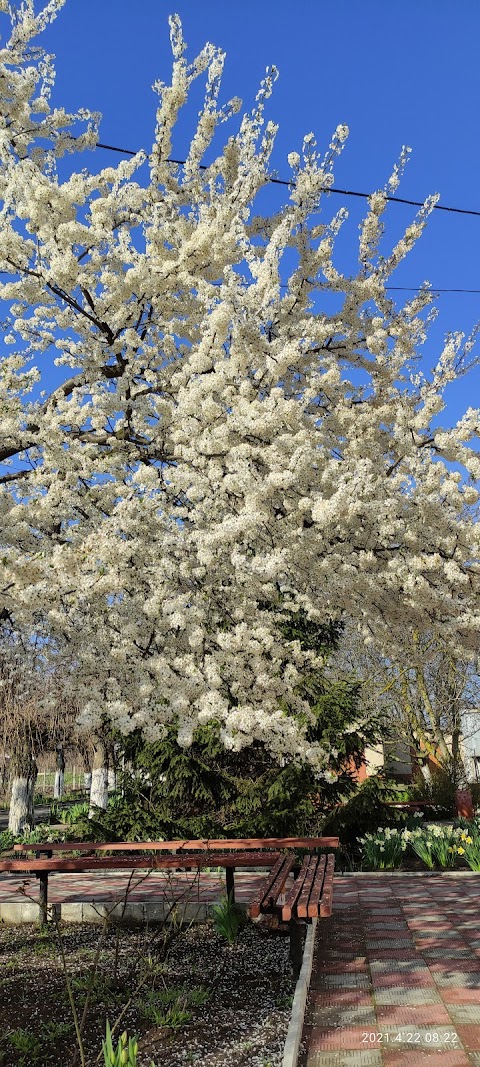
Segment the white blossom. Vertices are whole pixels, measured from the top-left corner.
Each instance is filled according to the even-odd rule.
[[[390,255],[381,259],[378,251],[388,191],[373,193],[360,236],[360,272],[344,276],[334,262],[335,238],[347,217],[344,209],[319,226],[318,203],[333,182],[333,165],[349,130],[339,125],[322,160],[311,133],[289,158],[295,181],[279,214],[258,215],[257,194],[267,186],[276,127],[264,114],[278,72],[268,70],[251,113],[242,116],[237,133],[218,149],[218,127],[238,110],[239,101],[219,104],[224,55],[210,43],[188,64],[179,18],[170,19],[174,62],[171,83],[156,83],[159,104],[147,175],[144,154],[91,173],[57,174],[56,159],[96,144],[98,115],[50,108],[53,63],[29,44],[63,4],[53,0],[37,16],[31,3],[25,4],[1,53],[3,127],[0,133],[0,297],[4,308],[6,348],[0,362],[0,461],[13,464],[0,475],[0,610],[24,630],[41,635],[47,653],[73,661],[81,725],[95,730],[107,716],[125,734],[138,727],[151,739],[174,721],[181,745],[190,744],[198,723],[218,722],[225,745],[234,750],[261,739],[278,755],[305,756],[321,770],[327,757],[306,735],[312,712],[298,685],[306,672],[321,669],[322,659],[284,636],[284,612],[298,609],[320,622],[346,614],[390,648],[406,629],[437,621],[452,644],[473,655],[478,649],[478,528],[475,511],[480,464],[474,445],[480,419],[473,408],[452,428],[431,423],[444,407],[444,391],[466,361],[472,363],[473,340],[449,336],[432,372],[423,374],[418,358],[427,333],[423,312],[431,299],[428,288],[397,311],[386,290],[390,274],[419,237],[435,201],[429,198]],[[169,162],[177,117],[198,78],[205,78],[205,96],[184,169]],[[36,398],[54,364],[64,376],[58,386]],[[321,307],[324,286],[336,294],[336,312]],[[395,185],[406,158],[405,152],[390,181]]]

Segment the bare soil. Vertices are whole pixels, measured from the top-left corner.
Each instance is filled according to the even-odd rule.
[[[118,1019],[117,1036],[124,1030],[139,1040],[138,1067],[183,1067],[187,1064],[216,1067],[279,1067],[289,1019],[294,983],[288,957],[289,943],[284,931],[247,922],[232,947],[213,931],[212,924],[202,923],[185,928],[141,929],[109,926],[103,929],[91,924],[50,926],[43,932],[31,925],[0,926],[0,1067],[79,1067],[72,1011],[62,959],[63,950],[71,990],[79,1020],[84,1013],[87,991],[90,986],[83,1031],[86,1067],[104,1066],[102,1043],[107,1018],[112,1027]]]

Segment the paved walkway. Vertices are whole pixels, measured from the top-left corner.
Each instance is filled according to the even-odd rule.
[[[219,900],[225,893],[225,873],[215,873],[201,872],[200,878],[193,872],[168,874],[135,870],[130,880],[130,872],[112,873],[107,870],[100,873],[66,873],[50,872],[48,882],[48,897],[50,903],[107,902],[122,900],[128,889],[128,900],[134,902],[153,902],[172,897],[176,891],[180,894],[190,888],[196,887],[195,898],[210,902]],[[15,874],[0,874],[0,903],[17,903],[26,899],[20,888],[28,880],[28,896],[38,901],[38,880],[33,876]],[[240,902],[249,900],[255,888],[265,877],[264,873],[255,874],[235,871],[235,897]]]
[[[480,1067],[480,876],[394,876],[388,874],[335,877],[333,917],[319,922],[319,938],[307,1018],[308,1052],[303,1064],[313,1067]]]

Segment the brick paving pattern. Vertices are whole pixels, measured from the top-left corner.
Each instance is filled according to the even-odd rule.
[[[304,1032],[307,1049],[300,1067],[480,1067],[480,877],[428,875],[415,878],[385,875],[335,877],[333,918],[319,922],[318,941]]]
[[[130,882],[130,872],[121,873],[104,871],[81,874],[50,872],[48,883],[48,903],[97,903],[123,900],[128,887],[128,902],[169,902],[175,894],[180,897],[194,893],[194,901],[207,903],[218,902],[225,893],[225,872],[217,873],[201,872],[200,877],[194,872],[180,872],[168,875],[158,872],[135,871]],[[6,873],[0,876],[0,903],[18,903],[24,901],[25,897],[21,890],[22,884],[28,881],[28,897],[38,901],[38,882],[34,875],[29,876]],[[235,896],[239,903],[249,902],[265,875],[247,872],[235,871]]]

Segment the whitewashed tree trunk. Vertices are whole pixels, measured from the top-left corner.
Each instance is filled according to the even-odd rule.
[[[54,792],[54,799],[60,799],[64,794],[64,771],[57,769],[55,773]]]
[[[432,775],[430,767],[427,761],[419,763],[421,773],[424,780],[427,784],[430,784],[432,780]]]
[[[28,757],[16,759],[14,765],[14,774],[12,782],[8,829],[17,836],[25,829],[34,825],[34,794],[37,775],[37,766],[34,760]]]
[[[112,792],[116,790],[116,772],[113,767],[109,767],[108,772],[108,792]]]
[[[60,799],[64,794],[64,780],[65,762],[62,748],[60,746],[57,750],[56,769],[54,787],[54,799]]]
[[[108,768],[105,747],[101,742],[98,742],[94,750],[90,794],[90,809],[89,813],[92,817],[95,808],[99,808],[106,810],[108,803]]]

